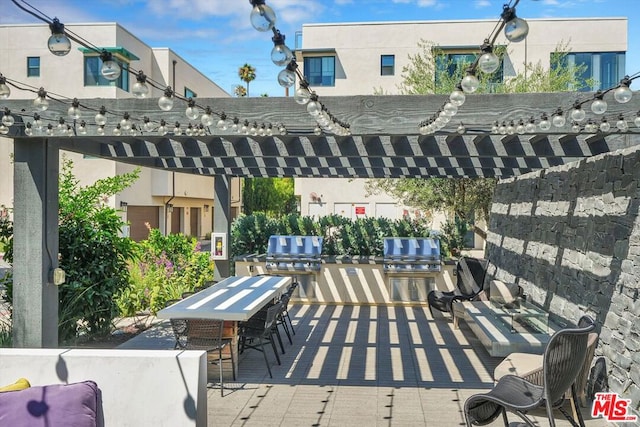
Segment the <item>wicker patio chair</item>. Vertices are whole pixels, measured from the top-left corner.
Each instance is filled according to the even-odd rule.
[[[571,329],[563,329],[555,333],[550,339],[543,356],[543,382],[541,386],[514,375],[507,375],[501,378],[492,390],[487,393],[473,395],[467,399],[464,406],[465,410],[465,418],[467,426],[489,424],[502,414],[505,427],[509,425],[507,412],[511,412],[517,415],[530,427],[534,427],[533,423],[526,415],[528,411],[545,406],[550,427],[555,427],[555,421],[553,411],[556,407],[573,425],[577,425],[574,419],[561,407],[564,402],[564,395],[570,388],[574,402],[577,398],[575,385],[576,379],[583,367],[587,352],[588,335],[596,327],[593,323],[584,327],[579,327]]]
[[[183,319],[171,318],[170,322],[175,341],[174,349],[186,349],[187,333],[187,320]],[[166,301],[165,306],[166,308],[178,302],[178,299]]]
[[[231,361],[234,382],[236,378],[235,373],[235,364],[233,348],[233,338],[223,338],[224,328],[224,321],[219,319],[187,319],[187,338],[185,350],[203,350],[207,352],[207,358],[213,363],[218,365],[221,394],[224,397],[223,361],[227,360]],[[224,355],[224,350],[229,347],[229,355]],[[214,357],[209,359],[211,353]]]
[[[256,323],[245,323],[241,325],[239,333],[240,343],[240,353],[243,353],[246,348],[254,349],[262,352],[270,377],[273,378],[268,357],[267,357],[264,344],[268,341],[271,345],[273,350],[278,364],[282,364],[275,345],[274,336],[274,328],[277,316],[281,309],[281,304],[278,303],[268,307],[265,319],[260,326]]]

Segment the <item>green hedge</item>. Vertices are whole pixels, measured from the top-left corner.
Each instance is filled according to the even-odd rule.
[[[253,215],[242,215],[233,222],[231,229],[231,257],[250,254],[266,254],[268,240],[271,235],[312,235],[324,237],[322,254],[328,255],[382,256],[383,246],[383,238],[388,237],[435,237],[436,235],[430,228],[428,222],[423,220],[393,220],[385,218],[360,218],[355,220],[337,215],[324,216],[317,220],[312,217],[293,214],[279,218],[270,218],[260,212]]]

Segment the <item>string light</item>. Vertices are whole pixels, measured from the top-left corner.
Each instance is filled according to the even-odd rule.
[[[8,85],[6,84],[7,82],[6,78],[1,74],[0,75],[0,99],[8,99],[11,93],[11,91]]]
[[[604,94],[602,91],[598,91],[594,97],[594,100],[591,105],[591,109],[594,114],[598,114],[599,115],[604,114],[607,110],[608,105],[606,101],[605,102],[603,98]]]
[[[64,28],[64,24],[60,23],[59,18],[54,18],[50,25],[51,35],[48,40],[48,48],[51,53],[57,56],[65,56],[70,52],[71,48],[71,42],[65,33]]]
[[[285,36],[278,30],[274,28],[273,31],[274,35],[272,39],[274,46],[271,52],[271,59],[273,63],[277,66],[286,66],[294,57],[293,53],[290,48],[286,46],[285,41]]]
[[[257,30],[261,32],[266,32],[271,30],[274,28],[276,21],[276,16],[274,12],[270,7],[265,4],[265,0],[250,0],[250,2],[253,6],[250,16],[250,20],[253,27]]]
[[[501,17],[504,24],[504,33],[506,38],[510,41],[515,43],[520,42],[527,37],[529,30],[528,23],[523,19],[517,17],[516,14],[515,4],[513,7],[509,7],[509,5],[504,5]]]
[[[482,55],[480,57],[478,61],[478,68],[485,73],[490,74],[494,72],[499,68],[500,64],[500,60],[497,55],[493,54],[493,46],[486,38],[481,48]]]
[[[191,120],[195,120],[199,117],[200,113],[200,112],[194,100],[190,97],[187,101],[188,106],[185,111],[185,115]]]
[[[632,92],[630,88],[631,80],[629,76],[625,76],[620,82],[618,87],[614,91],[614,99],[619,103],[626,103],[630,101],[632,97]]]
[[[46,98],[47,96],[47,92],[42,87],[38,90],[37,95],[38,96],[34,99],[33,104],[34,108],[38,111],[46,111],[49,107],[49,102]]]
[[[7,127],[7,128],[13,126],[15,122],[15,120],[11,114],[11,111],[7,108],[5,107],[3,116],[1,121],[3,125]]]
[[[78,99],[74,98],[71,105],[67,110],[67,114],[71,119],[76,120],[80,118],[81,114],[79,109],[80,103]]]
[[[104,78],[108,80],[113,81],[117,80],[120,76],[122,71],[120,65],[113,59],[113,55],[109,52],[104,49],[100,55],[101,61],[102,59],[101,73]]]
[[[147,81],[147,77],[141,69],[136,76],[136,83],[133,84],[131,91],[132,95],[137,98],[141,99],[147,97],[150,91],[149,87],[146,82]]]
[[[170,86],[168,86],[165,90],[163,95],[158,99],[158,105],[160,109],[164,111],[168,111],[172,110],[174,103],[173,96],[174,92]]]

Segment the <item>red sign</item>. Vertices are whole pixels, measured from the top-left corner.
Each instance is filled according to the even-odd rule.
[[[363,206],[358,206],[356,207],[355,208],[355,214],[358,215],[365,215],[365,207]]]

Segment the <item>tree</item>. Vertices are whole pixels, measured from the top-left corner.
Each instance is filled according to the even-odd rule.
[[[120,232],[125,224],[116,211],[105,203],[107,199],[128,187],[138,178],[139,170],[126,174],[102,179],[89,186],[80,186],[79,181],[73,174],[73,161],[64,158],[59,178],[59,264],[66,274],[66,280],[59,288],[59,338],[63,344],[83,333],[98,334],[109,332],[112,320],[119,314],[115,298],[128,284],[129,276],[126,263],[134,254],[134,242],[128,238],[120,237]],[[13,284],[11,278],[6,278],[7,293],[6,298],[10,304],[13,300]],[[7,262],[14,261],[8,257]]]
[[[497,180],[489,178],[429,178],[427,179],[382,179],[368,180],[366,186],[368,194],[386,193],[408,205],[425,209],[449,212],[459,221],[480,220],[488,220],[492,196]],[[480,86],[478,92],[506,93],[543,92],[551,92],[575,90],[591,83],[580,78],[584,70],[582,66],[569,66],[566,61],[568,51],[566,43],[559,43],[551,57],[551,66],[548,70],[540,62],[536,64],[528,63],[524,65],[524,72],[500,82],[492,75],[479,73]],[[418,45],[419,49],[415,55],[409,55],[410,63],[402,69],[403,80],[399,88],[403,94],[446,94],[452,92],[460,81],[471,62],[452,63],[446,54],[433,43],[421,39]],[[499,57],[503,57],[507,50],[503,47],[493,50]],[[475,227],[475,231],[484,236],[483,231]]]
[[[251,81],[255,80],[256,76],[256,71],[254,67],[247,63],[246,63],[238,69],[238,74],[241,80],[246,83],[246,96],[250,95],[249,94],[249,85]]]
[[[243,97],[247,96],[247,90],[244,86],[240,85],[236,85],[234,89],[234,93],[236,97]]]
[[[249,215],[255,212],[263,212],[270,216],[279,217],[287,214],[297,212],[296,199],[294,193],[294,183],[292,178],[245,178],[243,188],[243,210],[245,214]]]

